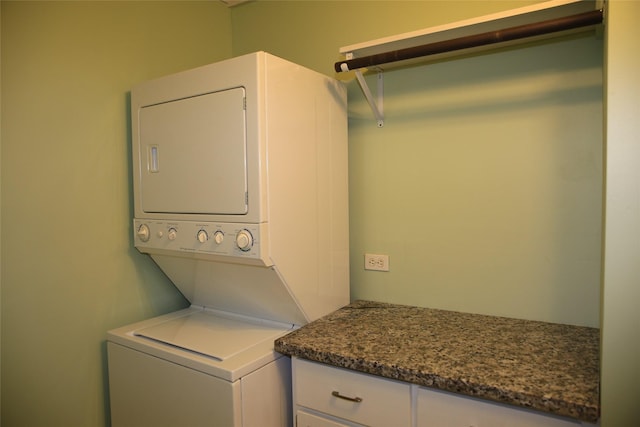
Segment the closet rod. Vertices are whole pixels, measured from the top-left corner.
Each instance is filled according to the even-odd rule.
[[[575,15],[493,31],[407,48],[336,62],[334,66],[336,72],[343,72],[395,62],[470,48],[478,47],[563,31],[599,24],[603,22],[603,10],[595,10]]]

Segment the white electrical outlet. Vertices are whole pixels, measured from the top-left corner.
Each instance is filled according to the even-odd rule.
[[[380,254],[365,254],[365,264],[364,266],[365,270],[384,271],[389,271],[389,256]]]

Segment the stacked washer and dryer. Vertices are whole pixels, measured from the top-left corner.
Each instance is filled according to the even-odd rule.
[[[107,345],[112,426],[151,426],[280,427],[292,424],[290,360],[273,350],[273,339],[349,303],[347,135],[346,91],[343,85],[333,79],[263,52],[257,52],[147,82],[131,90],[134,203],[134,241],[137,249],[151,257],[190,302],[189,308],[109,331]]]

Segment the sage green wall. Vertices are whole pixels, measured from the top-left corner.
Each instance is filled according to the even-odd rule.
[[[1,1],[2,82],[1,182],[2,420],[5,426],[101,425],[105,423],[105,330],[183,306],[187,304],[151,261],[134,250],[130,241],[131,195],[127,90],[140,81],[251,51],[266,50],[330,75],[340,46],[520,6],[535,1],[455,2],[430,1],[252,2],[229,10],[217,2],[9,2]],[[357,86],[350,80],[351,232],[353,297],[598,326],[599,315],[601,171],[601,40],[581,38],[385,73],[387,123],[378,130]],[[361,270],[364,251],[388,253],[391,257],[391,273],[372,273]],[[609,354],[612,371],[624,347],[618,340]]]
[[[379,129],[353,77],[347,78],[349,89],[351,298],[373,300],[599,327],[600,309],[602,190],[602,37],[568,37],[553,42],[384,73],[385,126]],[[332,76],[339,47],[520,6],[526,2],[359,1],[323,2],[256,1],[232,9],[234,55],[262,49]],[[389,254],[391,271],[387,273],[363,271],[363,253]],[[369,77],[370,85],[375,91],[375,77]]]
[[[328,75],[334,75],[333,62],[342,59],[338,52],[339,47],[425,28],[537,3],[542,0],[451,0],[447,1],[413,0],[342,0],[338,1],[296,0],[255,0],[232,9],[233,50],[234,56],[259,50],[265,50]]]
[[[6,426],[98,426],[107,424],[105,333],[108,329],[186,306],[186,302],[150,259],[133,250],[130,225],[132,216],[128,90],[134,85],[148,79],[223,59],[231,55],[230,10],[218,2],[60,2],[2,1],[2,147],[1,181],[2,231],[2,424]]]

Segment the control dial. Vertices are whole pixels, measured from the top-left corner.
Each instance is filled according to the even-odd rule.
[[[197,234],[197,240],[201,243],[206,243],[209,238],[208,233],[204,230],[199,230]]]
[[[174,228],[170,228],[168,231],[168,239],[171,241],[175,240],[177,237],[177,230]]]
[[[224,233],[221,231],[219,230],[214,233],[214,239],[215,243],[219,245],[223,242],[224,238]]]
[[[254,242],[253,237],[249,230],[243,229],[237,233],[236,238],[236,244],[239,249],[243,251],[249,251],[252,247]]]
[[[150,237],[150,231],[149,227],[145,224],[141,224],[138,228],[137,232],[136,233],[138,237],[142,242],[146,242],[149,241]]]

